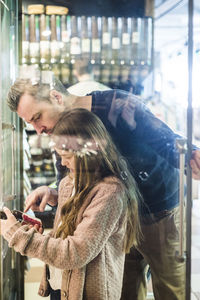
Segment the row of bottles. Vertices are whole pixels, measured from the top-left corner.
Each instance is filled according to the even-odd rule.
[[[55,15],[55,14],[48,15],[44,14],[23,14],[22,18],[23,28],[23,33],[22,37],[23,46],[22,63],[30,64],[35,63],[41,64],[58,63],[73,63],[77,59],[84,57],[90,60],[92,64],[100,63],[103,64],[109,63],[137,65],[151,65],[152,61],[152,18],[147,17],[143,18],[108,17],[84,16]]]
[[[31,186],[31,189],[34,189],[41,185],[47,185],[51,184],[56,180],[55,169],[53,158],[53,155],[49,147],[50,137],[48,136],[44,136],[42,135],[38,136],[30,125],[28,125],[25,132],[25,136],[27,137],[28,144],[29,146],[28,167],[26,170]]]
[[[153,29],[152,18],[148,17],[112,17],[82,16],[68,15],[68,9],[63,7],[55,6],[33,5],[29,5],[27,11],[22,13],[22,65],[34,65],[43,70],[52,70],[57,78],[67,87],[77,82],[74,72],[77,64],[80,60],[86,60],[91,67],[94,80],[98,81],[112,88],[119,88],[131,91],[137,94],[141,94],[142,87],[141,83],[148,74],[152,67],[152,61]]]

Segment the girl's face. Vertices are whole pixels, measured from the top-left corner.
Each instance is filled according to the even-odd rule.
[[[65,150],[61,150],[57,148],[55,148],[56,151],[61,158],[61,163],[62,165],[67,167],[70,171],[70,172],[73,176],[75,170],[74,155],[74,154],[70,152]]]

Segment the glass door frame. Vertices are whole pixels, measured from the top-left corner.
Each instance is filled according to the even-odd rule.
[[[187,120],[187,141],[188,157],[191,157],[192,153],[192,145],[193,123],[192,94],[192,87],[193,55],[193,23],[194,1],[192,0],[188,0],[188,97]],[[192,238],[191,240],[192,232],[192,171],[188,163],[187,168],[187,193],[186,216],[186,300],[191,300],[191,254]]]

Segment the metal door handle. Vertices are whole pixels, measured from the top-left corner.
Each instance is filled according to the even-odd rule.
[[[12,128],[12,195],[15,195],[15,138],[16,126],[14,125],[13,124],[11,130]]]
[[[185,155],[187,151],[187,143],[186,139],[180,138],[181,139],[176,139],[176,146],[179,152],[179,170],[180,168],[179,177],[179,220],[180,224],[179,231],[179,249],[176,253],[176,256],[177,260],[184,262],[186,258],[184,250],[184,183],[185,159]]]
[[[10,201],[15,199],[16,198],[15,191],[15,138],[16,126],[14,124],[6,123],[2,123],[2,129],[11,129],[11,149],[12,163],[11,161],[12,166],[12,170],[11,187],[11,195],[4,195],[3,198],[4,201]]]

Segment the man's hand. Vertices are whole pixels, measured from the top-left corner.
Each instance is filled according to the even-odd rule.
[[[192,155],[192,159],[190,161],[190,165],[192,169],[192,178],[198,180],[200,180],[200,150],[196,150],[194,151],[193,151]]]
[[[7,217],[7,219],[5,220],[0,220],[0,233],[3,237],[8,229],[9,231],[9,228],[13,226],[17,221],[17,219],[15,217],[7,207],[4,207],[3,209]]]
[[[24,212],[29,211],[27,210],[31,209],[34,211],[44,211],[45,207],[47,204],[47,203],[53,206],[55,206],[57,203],[58,194],[56,190],[48,187],[49,186],[41,186],[36,189],[26,198],[25,202],[26,206],[24,210]]]

